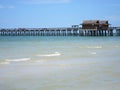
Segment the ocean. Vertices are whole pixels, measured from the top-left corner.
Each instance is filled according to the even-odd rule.
[[[120,37],[118,36],[90,36],[92,37],[86,36],[33,36],[0,36],[0,90],[120,90]]]

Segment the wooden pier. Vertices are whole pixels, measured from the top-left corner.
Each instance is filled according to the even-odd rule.
[[[23,28],[7,29],[0,29],[0,36],[111,36],[115,35],[116,36],[120,36],[120,27],[112,27],[107,30],[91,29],[74,28],[69,28],[69,27],[67,28]],[[113,31],[114,29],[115,33]]]
[[[110,24],[109,24],[107,20],[84,20],[82,24],[81,23],[82,27],[79,27],[79,25],[72,25],[72,27],[58,28],[17,28],[9,29],[11,28],[6,29],[2,28],[4,29],[0,29],[0,36],[120,36],[120,27],[109,27]]]

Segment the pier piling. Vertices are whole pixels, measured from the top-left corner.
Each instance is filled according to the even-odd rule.
[[[113,36],[113,28],[111,28],[107,30],[90,29],[74,28],[75,29],[71,28],[38,28],[28,29],[30,28],[21,29],[17,28],[19,29],[0,29],[0,36]],[[115,30],[116,30],[115,34],[116,36],[120,36],[120,28],[116,28]]]

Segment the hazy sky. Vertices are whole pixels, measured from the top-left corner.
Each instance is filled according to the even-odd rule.
[[[96,19],[109,20],[113,27],[114,26],[120,26],[120,0],[0,0],[0,28],[9,28],[28,27],[30,28],[35,27],[67,27],[72,25],[73,24],[81,24],[83,20],[94,20]]]

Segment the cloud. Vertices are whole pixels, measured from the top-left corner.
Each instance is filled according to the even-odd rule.
[[[4,5],[0,5],[0,9],[11,9],[16,8],[12,5],[8,5],[6,6]]]
[[[29,4],[55,4],[64,3],[68,3],[72,0],[23,0],[24,3]]]

